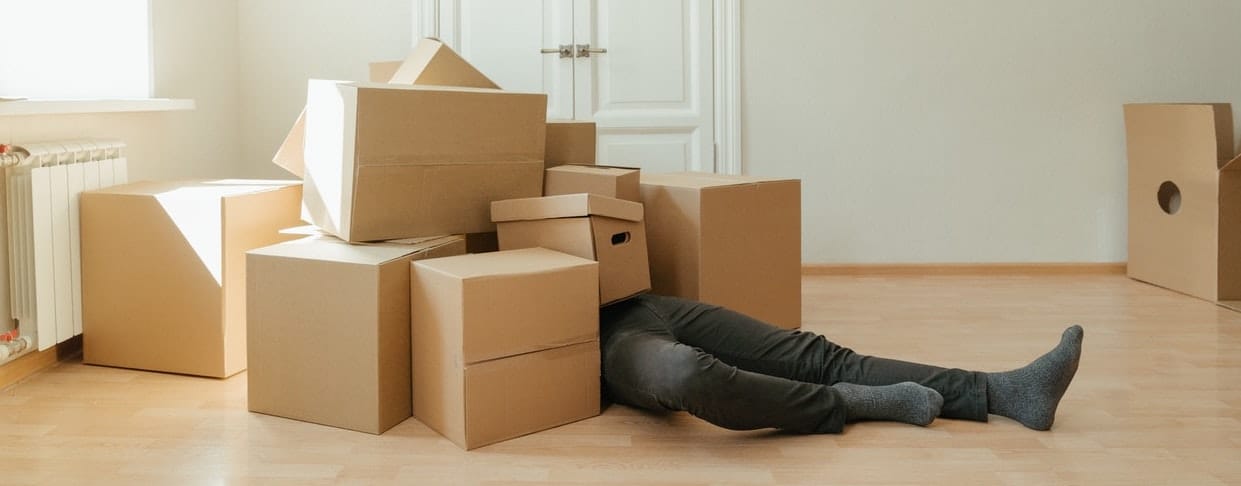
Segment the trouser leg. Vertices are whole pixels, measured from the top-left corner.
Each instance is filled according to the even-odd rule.
[[[640,302],[661,318],[675,339],[687,345],[697,347],[723,361],[744,370],[799,381],[829,385],[841,382],[876,386],[911,381],[936,390],[946,399],[940,417],[987,421],[986,380],[984,373],[863,355],[829,341],[825,337],[810,332],[785,330],[728,309],[687,300],[666,297],[644,296]]]
[[[840,433],[846,420],[844,404],[838,391],[826,385],[802,382],[742,370],[721,361],[699,349],[676,342],[666,331],[639,330],[612,334],[603,345],[603,375],[606,388],[611,398],[619,403],[656,410],[686,411],[716,425],[735,430],[774,428],[803,433]]]

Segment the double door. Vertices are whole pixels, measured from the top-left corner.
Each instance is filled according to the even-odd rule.
[[[598,132],[598,164],[636,166],[648,171],[715,171],[712,0],[422,0],[435,3],[421,11],[432,12],[434,32],[420,33],[439,37],[506,90],[548,93],[548,119],[571,119],[595,121]]]

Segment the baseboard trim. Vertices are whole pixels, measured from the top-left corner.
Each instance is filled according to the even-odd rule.
[[[79,335],[62,342],[51,348],[26,354],[12,361],[0,366],[0,389],[3,389],[41,371],[52,367],[60,362],[79,355],[82,350],[82,336]]]
[[[1124,275],[1126,271],[1126,263],[991,263],[939,264],[803,264],[802,275],[813,276],[923,276],[927,275],[950,276],[1021,275]]]

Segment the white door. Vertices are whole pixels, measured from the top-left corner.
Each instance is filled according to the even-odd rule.
[[[598,164],[638,166],[647,171],[715,171],[713,92],[713,2],[709,0],[439,0],[437,5],[439,37],[505,89],[520,91],[543,91],[549,95],[549,118],[592,120],[598,125]],[[556,50],[563,45],[573,45],[572,57],[564,58]]]
[[[548,119],[574,119],[573,84],[573,62],[571,47],[569,57],[561,57],[558,52],[542,53],[544,47],[557,50],[560,45],[571,46],[573,42],[573,0],[439,0],[439,37],[473,64],[503,89],[524,92],[543,92],[549,95]]]

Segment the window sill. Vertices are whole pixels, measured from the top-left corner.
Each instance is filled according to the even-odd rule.
[[[191,99],[145,98],[141,99],[35,99],[0,102],[0,116],[48,115],[139,112],[180,111],[195,109],[195,101]]]

